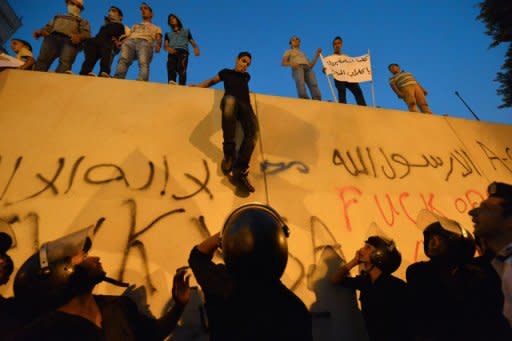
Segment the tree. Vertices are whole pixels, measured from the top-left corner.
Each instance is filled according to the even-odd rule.
[[[489,47],[495,47],[501,44],[508,44],[508,49],[505,57],[505,61],[501,68],[501,71],[497,73],[496,81],[500,82],[500,87],[496,93],[501,96],[503,102],[498,108],[512,107],[512,0],[486,0],[480,3],[480,15],[476,18],[485,23],[487,29],[486,34],[492,37],[493,41]]]

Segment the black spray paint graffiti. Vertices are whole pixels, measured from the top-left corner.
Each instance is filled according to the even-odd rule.
[[[333,164],[337,166],[343,166],[346,171],[351,175],[355,177],[362,175],[378,178],[383,176],[390,180],[406,178],[411,175],[412,170],[417,168],[432,169],[439,169],[443,171],[445,181],[449,181],[455,170],[460,170],[459,174],[464,178],[474,173],[481,177],[480,172],[465,150],[461,149],[457,149],[452,151],[445,160],[439,156],[428,154],[420,154],[417,160],[413,161],[399,153],[388,153],[379,147],[377,150],[367,147],[364,148],[357,146],[354,151],[346,150],[345,155],[337,149],[334,149],[332,157]]]
[[[145,246],[138,238],[153,228],[159,221],[172,215],[185,212],[185,209],[181,208],[172,210],[165,212],[154,219],[146,226],[137,231],[137,205],[134,199],[130,199],[123,202],[129,207],[130,213],[130,218],[129,235],[123,251],[123,256],[120,269],[118,276],[118,280],[123,281],[129,255],[132,248],[137,249],[139,252],[143,262],[147,281],[147,287],[152,295],[156,291],[156,287],[154,286],[150,275],[148,258]],[[94,232],[99,232],[99,226]]]
[[[80,168],[84,162],[85,156],[78,157],[73,163],[69,171],[64,172],[66,163],[66,159],[62,157],[57,160],[57,168],[51,176],[45,176],[40,173],[36,173],[35,177],[43,183],[42,187],[31,194],[22,197],[21,199],[9,200],[5,198],[10,188],[16,184],[16,176],[19,172],[23,162],[23,157],[19,156],[16,160],[0,195],[0,201],[4,201],[5,206],[13,205],[28,200],[33,199],[47,193],[55,196],[68,194],[76,181]],[[151,189],[155,181],[155,164],[149,160],[147,165],[148,169],[147,177],[143,183],[138,186],[132,186],[133,181],[129,181],[126,172],[121,166],[110,163],[106,163],[94,164],[86,168],[82,178],[83,182],[89,185],[105,185],[114,182],[122,182],[126,188],[132,191],[146,191]],[[175,200],[183,200],[192,198],[202,192],[206,193],[211,200],[214,197],[208,186],[210,178],[210,172],[207,161],[202,159],[205,172],[205,178],[203,182],[189,173],[185,173],[185,177],[198,186],[198,189],[189,194],[182,195],[172,194],[171,197]],[[164,177],[162,188],[160,191],[161,196],[165,196],[170,174],[169,167],[166,157],[164,155],[163,160]],[[66,175],[67,177],[66,185],[64,191],[59,190],[59,186],[57,182]],[[115,175],[103,175],[109,172]]]
[[[287,163],[283,162],[271,162],[267,160],[261,161],[260,167],[261,171],[267,174],[267,175],[271,175],[279,173],[287,170],[295,166],[298,172],[305,174],[309,173],[309,167],[301,161],[292,161]]]
[[[506,147],[504,153],[506,155],[500,156],[480,141],[476,141],[476,142],[482,150],[482,151],[489,161],[494,170],[497,170],[496,164],[497,164],[512,173],[512,147]],[[508,160],[509,164],[506,164]]]

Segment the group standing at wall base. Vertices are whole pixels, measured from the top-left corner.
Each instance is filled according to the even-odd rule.
[[[55,15],[46,26],[34,32],[34,39],[44,38],[37,60],[32,57],[30,44],[20,39],[12,39],[11,48],[24,63],[20,68],[28,70],[47,71],[53,62],[58,58],[58,65],[55,71],[59,73],[71,73],[71,68],[78,53],[83,49],[85,58],[79,74],[94,76],[93,70],[96,63],[100,59],[100,68],[98,75],[102,77],[110,77],[114,54],[121,53],[113,77],[123,79],[132,63],[137,59],[139,66],[137,80],[148,81],[153,53],[159,53],[164,39],[163,47],[168,54],[167,64],[168,84],[186,85],[189,51],[190,44],[196,57],[200,55],[199,46],[192,36],[191,30],[183,24],[176,14],[169,14],[167,22],[170,30],[164,34],[161,28],[153,23],[153,10],[145,1],[140,6],[142,21],[129,28],[122,23],[123,13],[119,7],[111,6],[102,26],[96,36],[91,37],[90,22],[80,16],[84,8],[83,0],[65,0],[68,13]],[[313,69],[321,53],[321,48],[317,49],[313,58],[309,60],[300,48],[300,37],[292,36],[289,41],[290,49],[286,50],[281,61],[282,66],[290,67],[299,98],[321,100],[322,98]],[[400,70],[398,64],[390,64],[389,70],[392,74],[389,85],[399,98],[403,100],[410,111],[417,111],[416,106],[423,113],[432,113],[426,101],[427,92],[414,78],[411,73]],[[362,90],[358,83],[334,80],[339,103],[347,103],[346,88],[353,94],[357,105],[365,106],[366,102]],[[341,50],[343,43],[342,37],[336,36],[333,41],[333,55],[343,55]],[[20,53],[20,44],[24,45],[27,50]]]
[[[401,253],[393,240],[383,235],[371,235],[350,261],[344,263],[328,277],[332,285],[339,285],[359,291],[362,313],[369,340],[511,340],[512,331],[512,185],[493,181],[488,187],[488,197],[469,212],[474,224],[474,236],[457,222],[425,210],[419,212],[416,222],[423,229],[425,254],[429,259],[407,266],[406,282],[392,275],[402,263]],[[98,257],[89,255],[92,246],[94,225],[44,244],[21,265],[14,279],[14,298],[0,297],[0,324],[4,340],[59,340],[71,338],[75,340],[163,340],[171,334],[191,297],[187,267],[177,269],[172,286],[174,305],[159,318],[149,316],[128,296],[93,295],[94,287],[102,281],[123,287],[129,284],[107,277]],[[293,237],[289,228],[276,210],[265,204],[251,203],[240,206],[229,215],[220,231],[192,248],[187,262],[204,294],[210,340],[281,341],[313,341],[312,317],[303,302],[280,281],[288,261],[287,239]],[[7,284],[15,265],[7,253],[13,242],[8,233],[0,232],[0,285]],[[220,250],[225,263],[216,265],[211,259]],[[359,265],[360,272],[356,277],[350,277],[350,271]],[[1,229],[8,231],[7,224],[0,219]]]

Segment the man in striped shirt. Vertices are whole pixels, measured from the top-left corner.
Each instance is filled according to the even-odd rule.
[[[389,64],[388,69],[394,75],[389,80],[390,86],[399,98],[403,99],[411,112],[416,112],[418,111],[416,107],[418,107],[422,113],[433,114],[426,101],[427,92],[416,80],[410,72],[401,71],[399,64]]]

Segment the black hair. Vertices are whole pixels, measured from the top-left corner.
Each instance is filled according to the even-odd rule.
[[[170,19],[171,17],[175,17],[177,21],[179,29],[182,29],[183,27],[183,25],[181,21],[177,15],[176,17],[176,15],[172,13],[168,15],[168,19],[167,22],[169,26],[171,26],[170,23]]]
[[[145,2],[142,2],[141,6],[144,5],[148,7],[151,13],[153,13],[153,11],[151,7]]]
[[[512,216],[512,185],[506,183],[496,182],[492,182],[488,187],[487,191],[490,197],[494,197],[501,198],[503,201],[501,205],[503,209],[503,213],[504,217]]]
[[[399,64],[393,63],[392,63],[388,65],[388,70],[391,66],[395,66],[399,67]]]
[[[3,281],[7,282],[7,281],[11,275],[14,269],[14,265],[13,261],[9,255],[5,253],[0,253],[0,258],[2,258],[4,260],[5,264],[5,270],[4,272],[5,278],[0,278],[0,283],[1,285]]]
[[[289,44],[291,45],[291,42],[293,38],[297,38],[300,42],[300,38],[297,36],[296,35],[292,36],[289,40]]]
[[[249,57],[252,61],[252,57],[251,53],[250,53],[247,51],[242,51],[244,52],[240,52],[238,55],[237,59],[239,59],[245,56]]]
[[[340,36],[336,36],[333,40],[333,44],[336,40],[341,40],[339,41],[343,42],[343,40]]]
[[[110,9],[108,10],[113,9],[114,9],[118,11],[121,17],[123,17],[123,13],[120,8],[119,8],[115,6],[110,6]]]
[[[24,40],[22,39],[14,38],[10,40],[12,41],[16,41],[20,42],[24,45],[32,52],[32,48],[31,44]]]

